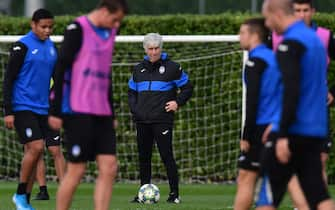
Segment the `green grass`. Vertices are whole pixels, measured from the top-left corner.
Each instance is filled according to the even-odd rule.
[[[138,185],[133,184],[116,184],[114,187],[114,192],[110,210],[190,210],[219,210],[232,209],[235,191],[235,185],[213,184],[195,185],[197,184],[189,185],[181,185],[180,187],[182,203],[179,205],[165,203],[168,192],[168,186],[165,184],[158,184],[161,192],[161,199],[159,203],[154,205],[134,204],[128,202],[130,201],[136,193]],[[73,200],[71,210],[93,210],[93,205],[92,195],[93,193],[93,184],[89,184],[85,183],[80,185]],[[0,210],[10,210],[14,209],[14,205],[12,203],[11,198],[16,188],[16,182],[0,182]],[[52,199],[49,201],[32,201],[33,207],[37,210],[55,210],[55,194],[57,187],[57,185],[53,183],[48,184],[49,193]],[[286,197],[280,209],[285,210],[293,210],[289,201]],[[335,192],[335,186],[332,186],[330,191]],[[36,194],[37,189],[35,187],[32,197]]]

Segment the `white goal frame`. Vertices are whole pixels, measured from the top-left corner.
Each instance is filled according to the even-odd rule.
[[[180,42],[221,42],[239,42],[239,35],[162,35],[163,42],[175,42],[173,43]],[[142,35],[120,35],[116,37],[116,42],[125,43],[130,43],[143,42],[144,36]],[[0,43],[12,43],[20,39],[23,35],[0,35]],[[244,122],[246,109],[245,107],[246,89],[243,82],[243,90],[242,94],[243,96],[242,103],[243,101],[242,108],[242,123],[241,128],[245,127],[244,126]],[[55,43],[59,43],[63,41],[63,35],[55,35],[51,36],[51,40],[55,42]],[[244,67],[246,62],[248,58],[248,54],[245,50],[243,53],[243,65]],[[242,72],[244,72],[244,68],[243,70]]]
[[[238,42],[239,40],[239,36],[237,35],[163,35],[162,37],[164,42]],[[143,35],[119,35],[121,36],[116,36],[116,42],[130,42],[128,43],[142,42],[144,37]],[[21,35],[0,35],[0,43],[12,43],[18,40],[23,36]],[[63,36],[59,35],[54,35],[56,36],[51,36],[51,40],[57,43],[59,43],[63,41]]]
[[[199,43],[203,42],[212,43],[218,42],[235,43],[239,42],[239,35],[162,35],[163,41],[165,43]],[[121,43],[139,43],[143,42],[144,35],[117,35],[116,38],[116,42]],[[242,88],[242,100],[241,127],[241,131],[243,130],[246,110],[245,105],[246,93],[246,89],[243,81],[241,82]],[[0,44],[8,44],[13,43],[19,40],[23,35],[0,35]],[[63,41],[63,35],[54,35],[50,37],[52,41],[59,44]],[[243,51],[243,56],[242,61],[243,65],[242,68],[243,68],[241,72],[244,72],[244,67],[246,62],[248,58],[248,53],[245,51]],[[242,79],[242,74],[241,77]]]

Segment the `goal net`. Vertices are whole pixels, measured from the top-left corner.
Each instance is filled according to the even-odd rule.
[[[242,107],[242,89],[241,74],[243,63],[243,54],[239,47],[237,36],[163,36],[164,44],[164,51],[168,53],[171,59],[180,63],[182,67],[189,75],[190,79],[194,86],[194,94],[188,103],[178,111],[175,117],[173,145],[175,158],[177,162],[181,182],[187,183],[202,182],[206,183],[228,181],[233,180],[236,176],[236,166],[239,149],[239,142],[241,129]],[[130,77],[133,66],[143,59],[144,53],[142,46],[143,36],[118,36],[113,61],[113,74],[114,98],[119,124],[117,131],[117,152],[119,163],[118,181],[138,181],[139,173],[137,148],[135,134],[135,127],[131,117],[127,102],[128,81]],[[17,179],[22,155],[22,147],[18,142],[15,132],[5,129],[2,117],[1,119],[0,132],[0,179]],[[11,43],[19,38],[15,36],[0,36],[0,82],[2,87],[5,68],[8,59],[8,50]],[[152,158],[152,178],[159,180],[166,180],[166,171],[155,146]],[[46,152],[45,158],[47,165],[47,175],[50,180],[55,177],[55,172],[52,159]],[[86,178],[89,181],[95,178],[97,172],[95,165],[90,162]],[[53,38],[58,44],[62,38],[58,36]],[[2,101],[3,95],[1,88],[0,95]]]

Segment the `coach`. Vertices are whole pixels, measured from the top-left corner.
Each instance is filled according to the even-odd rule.
[[[191,96],[193,89],[188,76],[183,70],[179,64],[169,60],[168,55],[162,52],[162,37],[156,33],[149,33],[144,37],[143,46],[146,53],[144,60],[134,67],[132,76],[129,81],[128,101],[137,129],[137,138],[140,166],[140,173],[141,185],[150,183],[151,177],[151,160],[153,144],[156,141],[159,152],[166,169],[170,187],[170,193],[167,202],[174,203],[180,203],[178,184],[178,175],[176,162],[173,155],[172,147],[172,143],[174,114],[180,106],[184,105]],[[137,195],[132,202],[138,202]]]

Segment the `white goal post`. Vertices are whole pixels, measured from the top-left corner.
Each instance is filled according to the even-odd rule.
[[[235,180],[237,169],[237,160],[239,153],[239,146],[240,134],[245,113],[242,83],[242,70],[248,54],[239,48],[239,36],[235,35],[163,35],[164,49],[172,60],[178,62],[189,75],[191,81],[194,85],[194,93],[190,101],[176,113],[175,120],[173,145],[181,182],[188,183],[200,182],[204,183],[230,181]],[[137,148],[135,134],[135,126],[132,121],[127,102],[127,82],[131,74],[131,70],[135,64],[143,59],[144,51],[142,46],[143,36],[136,35],[134,36],[117,36],[112,68],[113,74],[114,96],[119,123],[117,131],[117,148],[119,163],[119,171],[118,180],[125,181],[138,181],[138,165]],[[17,179],[22,153],[22,149],[14,132],[4,129],[3,118],[0,118],[0,179]],[[0,36],[0,87],[3,83],[5,67],[8,60],[8,50],[11,44],[23,36]],[[166,172],[155,148],[152,158],[152,178],[159,180],[166,180]],[[55,179],[55,173],[51,157],[47,154],[46,159],[49,179]],[[92,181],[96,174],[95,164],[89,164],[87,180]],[[58,45],[63,41],[63,36],[51,36],[52,40]],[[0,103],[4,94],[0,88]]]
[[[163,42],[238,42],[239,40],[239,36],[235,35],[163,35]],[[142,42],[144,37],[145,36],[139,35],[120,35],[116,37],[116,42],[125,42],[129,43],[138,42]],[[23,36],[21,35],[0,35],[0,43],[12,43],[18,40]],[[57,43],[59,43],[63,41],[63,36],[59,35],[53,35],[55,36],[51,36],[51,40]]]

